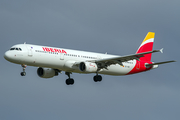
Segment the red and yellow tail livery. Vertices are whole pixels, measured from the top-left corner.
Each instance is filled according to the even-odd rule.
[[[153,46],[155,34],[154,32],[148,32],[148,33],[143,41],[137,51],[136,54],[146,52],[152,51],[153,50]],[[145,61],[150,62],[151,61],[151,57],[152,53],[144,55],[144,57],[140,58],[140,61]]]

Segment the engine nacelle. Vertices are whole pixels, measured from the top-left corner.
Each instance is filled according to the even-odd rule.
[[[96,64],[97,63],[85,62],[81,62],[79,65],[79,67],[80,71],[85,72],[90,72],[88,73],[95,72],[96,72],[98,68]]]
[[[44,68],[40,67],[37,69],[37,73],[39,77],[44,78],[51,78],[58,75],[58,72],[51,68]]]

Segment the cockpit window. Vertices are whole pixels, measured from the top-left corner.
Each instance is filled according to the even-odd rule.
[[[15,50],[15,48],[11,48],[10,50]]]
[[[14,50],[21,51],[23,50],[20,48],[10,48],[10,50]]]

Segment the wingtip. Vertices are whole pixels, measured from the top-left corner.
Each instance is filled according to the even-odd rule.
[[[163,53],[163,49],[164,48],[160,49],[160,52]]]

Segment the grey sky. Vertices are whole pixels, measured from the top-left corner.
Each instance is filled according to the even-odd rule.
[[[117,120],[121,119],[130,120],[167,120],[171,119],[176,120],[180,120],[180,85],[179,62],[162,65],[157,69],[143,73],[127,76],[109,76],[103,75],[103,81],[99,83],[95,83],[92,79],[94,74],[85,75],[77,74],[71,74],[75,81],[74,86],[68,86],[64,83],[67,76],[63,73],[56,77],[49,79],[43,79],[38,77],[36,73],[37,68],[28,66],[26,70],[27,74],[24,78],[19,75],[22,70],[21,66],[6,61],[3,57],[5,51],[15,44],[27,42],[33,44],[44,45],[97,52],[103,53],[108,52],[109,54],[124,55],[135,53],[137,49],[147,33],[151,31],[156,33],[154,47],[154,49],[164,48],[164,53],[154,53],[152,57],[153,61],[157,62],[169,60],[175,60],[180,61],[179,53],[180,23],[180,17],[179,13],[180,9],[180,1],[176,0],[135,0],[53,0],[49,1],[45,0],[0,0],[0,43],[1,49],[0,54],[1,58],[0,87],[0,120],[10,120],[14,119],[23,120],[41,119],[46,120],[55,120],[59,119],[66,120],[72,119],[79,120],[98,120]]]

